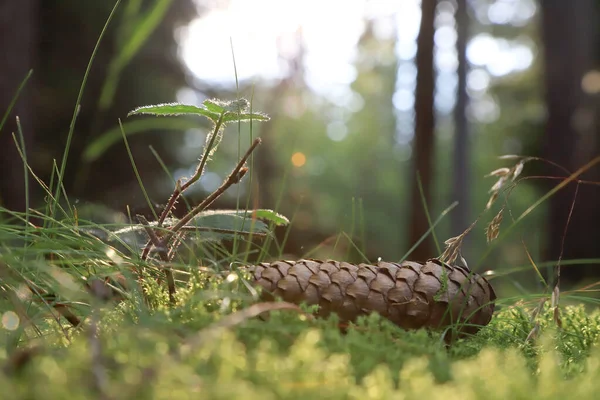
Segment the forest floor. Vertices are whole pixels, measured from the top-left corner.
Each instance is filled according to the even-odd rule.
[[[161,249],[144,258],[124,251],[134,242],[129,234],[158,233],[144,223],[117,230],[117,226],[87,222],[55,202],[56,210],[24,213],[1,210],[7,218],[0,226],[0,262],[2,331],[0,353],[0,388],[13,399],[123,399],[127,398],[280,399],[336,398],[343,399],[524,399],[597,398],[600,352],[596,344],[600,333],[600,310],[585,307],[583,303],[595,304],[593,297],[580,297],[581,305],[552,307],[549,296],[534,293],[520,298],[496,298],[496,311],[490,323],[474,333],[447,344],[444,331],[423,330],[406,331],[374,313],[359,318],[355,323],[341,323],[335,314],[328,318],[313,318],[316,307],[260,300],[250,273],[238,266],[246,264],[247,256],[265,248],[240,240],[235,253],[214,238],[201,245],[203,257],[197,257],[198,249],[182,245],[178,253],[186,253],[186,263],[160,261]],[[208,225],[228,226],[233,223],[231,213],[216,214],[198,213]],[[260,235],[269,227],[246,214],[232,214],[255,224]],[[261,217],[272,222],[283,222],[283,216],[261,209]],[[221,229],[220,235],[235,237],[232,229]],[[204,237],[209,233],[200,229],[196,233]]]

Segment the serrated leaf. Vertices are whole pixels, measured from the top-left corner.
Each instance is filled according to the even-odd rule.
[[[224,122],[251,121],[249,120],[256,121],[260,121],[258,122],[267,121],[271,118],[266,114],[258,112],[248,113],[236,114],[238,113],[228,112],[223,119]]]
[[[247,111],[249,107],[249,101],[244,98],[239,98],[241,99],[230,101],[223,101],[216,99],[209,99],[204,101],[203,104],[206,108],[208,110],[216,113],[229,112],[237,114],[242,113]]]
[[[269,225],[262,220],[272,222],[277,226],[289,224],[289,220],[284,216],[271,210],[260,209],[255,211],[217,210],[204,211],[195,216],[190,223],[185,225],[185,230],[195,230],[199,232],[194,239],[205,241],[218,241],[232,238],[237,234],[255,234],[261,236],[270,234]],[[142,248],[148,239],[144,226],[140,224],[135,224],[113,232],[108,237],[109,242],[122,241],[132,248]],[[164,227],[173,226],[179,221],[175,218],[167,218],[164,222]],[[150,227],[156,227],[156,222],[150,222]]]
[[[250,217],[233,213],[217,211],[207,211],[199,214],[188,224],[186,226],[192,227],[196,226],[204,228],[212,229],[236,231],[247,233],[253,232],[268,233],[269,229],[265,223],[259,220],[252,221]]]
[[[217,99],[207,99],[202,103],[205,108],[210,111],[219,114],[226,110],[225,109],[225,102],[222,101]]]
[[[284,226],[289,224],[289,219],[281,214],[278,213],[272,210],[266,209],[257,209],[259,210],[250,211],[249,214],[255,214],[257,218],[270,221],[274,223],[278,226]]]
[[[265,114],[260,112],[246,113],[238,113],[239,109],[237,105],[231,105],[235,102],[226,103],[215,100],[208,100],[204,102],[203,107],[178,103],[168,103],[144,106],[137,108],[128,113],[128,116],[137,115],[172,116],[185,115],[200,115],[208,118],[215,122],[220,118],[222,112],[226,112],[223,118],[223,123],[242,121],[268,121],[270,118]]]
[[[289,224],[289,220],[284,216],[272,210],[266,209],[259,209],[255,210],[216,210],[206,211],[210,213],[222,215],[237,215],[244,218],[248,219],[252,219],[263,220],[275,223],[276,226],[281,226]]]
[[[139,107],[131,111],[127,116],[146,114],[160,116],[190,115],[199,115],[204,116],[214,121],[218,120],[220,116],[220,113],[216,113],[204,108],[191,105],[187,105],[179,103],[165,103],[163,104],[151,105]]]
[[[226,107],[227,111],[231,112],[240,113],[247,111],[249,108],[250,104],[248,100],[244,98],[239,98],[239,99],[228,102]]]

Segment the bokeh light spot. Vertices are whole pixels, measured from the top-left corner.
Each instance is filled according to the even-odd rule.
[[[594,70],[588,72],[583,76],[581,84],[583,91],[588,94],[595,94],[600,93],[600,71]]]
[[[306,161],[306,157],[303,153],[299,152],[296,152],[292,155],[291,160],[292,164],[296,167],[301,167],[305,165]]]
[[[6,311],[2,316],[2,326],[7,330],[13,331],[17,329],[20,323],[20,320],[18,316],[15,312],[11,311]]]

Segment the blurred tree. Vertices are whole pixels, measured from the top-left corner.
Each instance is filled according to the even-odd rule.
[[[480,213],[489,199],[488,189],[496,182],[485,175],[500,167],[511,166],[511,161],[498,161],[498,156],[506,154],[517,154],[539,156],[544,137],[543,126],[545,115],[540,78],[540,72],[542,67],[538,20],[535,5],[529,0],[505,2],[483,0],[476,2],[467,2],[470,18],[470,40],[479,41],[482,37],[494,39],[491,43],[506,52],[506,57],[495,57],[492,52],[487,58],[474,57],[468,75],[469,110],[471,155],[471,174],[469,178],[469,187],[472,212]],[[485,214],[480,227],[475,229],[469,236],[467,259],[471,263],[487,250],[486,237],[482,228],[491,220],[500,207],[505,205],[515,214],[521,213],[543,194],[542,186],[530,181],[524,181],[511,195],[507,204],[502,197],[491,212]],[[542,258],[540,252],[547,238],[546,229],[539,229],[547,222],[546,203],[527,217],[528,223],[519,225],[518,236],[524,240],[532,257],[537,260]],[[484,265],[500,268],[505,265],[520,265],[529,263],[522,240],[505,240],[501,250],[492,252],[486,260]],[[530,49],[532,57],[531,65],[500,73],[495,68],[513,54],[521,62],[528,60],[516,50],[520,47]],[[526,165],[524,175],[542,175],[539,164],[531,163]],[[531,272],[527,271],[521,276],[515,275],[515,282],[531,282]]]
[[[293,102],[294,98],[302,94],[306,87],[304,67],[305,52],[302,31],[299,27],[294,33],[292,38],[296,48],[296,52],[285,51],[284,37],[278,38],[278,58],[288,66],[288,74],[276,84],[266,95],[266,103],[262,107],[269,112],[272,121],[278,120],[286,110],[278,104],[284,101]],[[255,162],[257,169],[261,207],[274,208],[279,197],[278,188],[280,173],[281,169],[276,156],[277,152],[275,146],[277,124],[270,123],[259,128],[263,142],[257,151],[257,156]]]
[[[429,226],[424,207],[428,207],[431,191],[433,159],[435,118],[434,107],[434,92],[435,86],[433,57],[434,51],[434,44],[436,0],[422,0],[422,8],[420,28],[417,43],[418,48],[416,58],[417,76],[415,102],[415,131],[413,149],[413,167],[409,181],[412,182],[411,212],[409,240],[411,244],[416,243],[427,230]],[[414,251],[411,257],[416,260],[425,260],[434,256],[431,236],[428,236]],[[418,184],[417,174],[420,178],[423,190],[424,200],[421,196]]]
[[[559,164],[572,172],[600,153],[600,130],[599,121],[600,113],[597,91],[590,87],[586,87],[586,75],[600,64],[599,44],[600,34],[596,22],[600,20],[600,3],[596,0],[582,0],[571,2],[556,0],[542,0],[541,4],[542,18],[542,35],[544,46],[544,68],[545,100],[547,111],[546,131],[543,152],[545,158]],[[555,261],[562,255],[563,259],[593,258],[600,259],[600,247],[597,242],[600,235],[600,194],[597,187],[580,186],[571,217],[569,213],[574,198],[575,186],[571,184],[551,198],[548,219],[549,224],[546,257]],[[562,273],[566,279],[573,282],[593,273],[596,277],[600,276],[600,263],[567,269]],[[600,181],[600,168],[596,167],[580,178]],[[548,167],[547,175],[566,176],[564,172]],[[569,229],[565,232],[567,221]]]
[[[458,0],[455,17],[457,34],[456,46],[458,61],[457,72],[458,78],[456,102],[454,110],[454,145],[452,187],[452,199],[459,202],[452,214],[452,236],[458,235],[467,228],[470,222],[470,191],[469,182],[471,158],[470,159],[469,124],[467,117],[467,111],[469,98],[467,92],[467,81],[468,63],[466,55],[467,42],[469,35],[469,16],[466,0]]]
[[[8,109],[17,89],[29,70],[34,66],[37,57],[36,38],[36,18],[38,11],[38,5],[36,0],[25,0],[21,1],[7,0],[0,0],[0,51],[4,56],[0,66],[0,119]],[[15,115],[20,116],[21,124],[27,145],[32,146],[32,139],[34,116],[34,109],[32,102],[32,81],[24,90],[0,133],[0,205],[15,210],[23,211],[25,206],[24,180],[22,163],[17,151],[11,133],[17,133]]]
[[[301,255],[322,243],[320,255],[346,258],[356,256],[345,250],[349,244],[344,236],[337,242],[335,233],[343,231],[349,234],[357,247],[367,252],[370,259],[381,257],[392,259],[401,257],[406,249],[400,246],[406,225],[404,201],[407,185],[397,182],[398,171],[405,162],[399,162],[398,155],[405,150],[395,144],[396,125],[393,100],[398,66],[395,48],[397,38],[395,32],[375,32],[376,21],[366,20],[364,29],[358,41],[354,67],[357,75],[338,104],[325,96],[316,95],[304,83],[303,50],[301,45],[293,60],[289,60],[291,76],[278,84],[271,91],[256,97],[268,102],[259,106],[269,111],[272,121],[259,127],[261,137],[266,138],[258,163],[261,187],[261,205],[272,204],[281,196],[280,211],[293,217],[292,231],[286,246],[286,251]],[[306,160],[295,164],[291,156],[295,153]]]
[[[83,164],[80,158],[83,149],[91,140],[117,125],[117,118],[125,118],[128,111],[143,104],[175,100],[175,91],[186,84],[185,72],[178,59],[174,30],[178,25],[188,22],[196,12],[192,0],[179,1],[167,0],[130,0],[123,1],[103,40],[91,71],[76,125],[64,183],[68,194],[88,200],[102,201],[114,207],[121,207],[125,204],[143,203],[126,153],[121,145],[112,149],[94,165]],[[31,166],[45,181],[49,180],[53,158],[60,164],[77,94],[90,56],[115,1],[83,2],[76,0],[53,0],[16,2],[11,0],[3,0],[0,11],[8,33],[2,35],[0,50],[7,60],[16,59],[14,64],[0,63],[0,76],[10,76],[11,86],[2,85],[0,111],[4,111],[18,84],[30,68],[34,68],[34,80],[28,83],[33,97],[23,97],[11,116],[20,115],[28,137],[27,150]],[[160,167],[147,150],[148,143],[160,148],[177,141],[153,135],[149,135],[141,141],[132,139],[132,145],[139,167],[148,181],[159,175]],[[1,196],[6,199],[20,192],[18,177],[3,173],[0,177]],[[0,147],[3,170],[22,171],[21,161],[10,155],[14,146],[4,146]],[[20,196],[4,203],[14,208],[23,201]],[[176,161],[173,153],[161,152],[168,164]],[[0,132],[3,143],[10,135],[10,127]],[[79,187],[75,191],[74,182],[77,173],[81,174]],[[106,94],[106,85],[114,84],[113,91]],[[98,105],[102,93],[105,101]]]
[[[362,200],[362,210],[358,210],[358,201],[355,208],[365,216],[364,237],[361,237],[358,216],[351,223],[355,228],[353,234],[356,241],[369,253],[389,259],[401,257],[403,249],[399,244],[406,231],[405,212],[398,204],[403,204],[402,193],[405,186],[397,183],[396,177],[401,166],[396,159],[396,119],[393,98],[395,92],[398,66],[398,61],[394,50],[397,38],[395,32],[386,37],[378,36],[375,32],[376,20],[367,20],[365,29],[358,42],[355,65],[357,76],[350,88],[363,100],[363,107],[351,115],[347,122],[348,136],[344,143],[348,148],[346,152],[354,162],[354,182],[349,182],[350,186],[345,201],[349,204],[349,197]]]

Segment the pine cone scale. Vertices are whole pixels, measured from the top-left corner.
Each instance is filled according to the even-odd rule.
[[[451,266],[436,260],[430,260],[425,263],[409,262],[397,263],[381,262],[376,265],[361,264],[357,265],[336,261],[300,260],[296,262],[280,261],[271,264],[265,263],[248,267],[253,273],[255,283],[264,289],[263,296],[274,295],[286,301],[320,306],[319,315],[326,316],[333,312],[339,315],[341,321],[354,321],[358,316],[376,312],[404,329],[428,328],[437,329],[458,323],[464,325],[461,332],[472,333],[490,321],[494,310],[495,294],[492,287],[486,279],[463,268]]]

